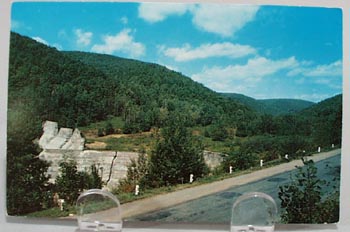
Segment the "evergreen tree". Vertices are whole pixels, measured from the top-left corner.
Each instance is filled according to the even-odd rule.
[[[98,170],[95,165],[90,165],[91,173],[92,174],[88,175],[88,182],[87,189],[91,189],[95,188],[100,189],[102,188],[102,183],[103,185],[102,179],[98,172]]]
[[[229,167],[232,166],[234,170],[244,170],[248,169],[257,165],[258,161],[257,162],[258,158],[254,153],[245,154],[239,151],[230,151],[223,164],[224,170],[229,170]]]
[[[193,137],[188,129],[183,126],[181,118],[175,115],[171,116],[167,126],[161,130],[161,134],[158,140],[154,150],[150,157],[149,172],[145,179],[147,185],[153,187],[177,184],[189,182],[190,174],[193,174],[195,178],[201,177],[205,174],[207,169],[203,157],[203,149],[201,143]]]
[[[127,177],[119,182],[119,184],[117,192],[119,193],[124,192],[124,193],[129,192],[134,192],[135,190],[136,185],[140,185],[142,184],[144,180],[143,179],[146,175],[148,172],[148,162],[147,157],[144,151],[142,151],[137,160],[131,160],[131,162],[128,166],[127,175]]]
[[[39,153],[37,146],[33,143],[41,126],[36,123],[36,118],[30,111],[30,105],[27,110],[25,106],[24,106],[14,110],[8,110],[8,125],[7,148],[7,209],[9,215],[20,215],[44,209],[46,206],[50,205],[50,185],[48,182],[49,177],[45,173],[49,165],[49,164],[37,158],[37,154]]]
[[[78,171],[76,164],[74,161],[65,162],[60,163],[60,167],[61,175],[56,178],[56,190],[61,199],[62,198],[65,199],[66,203],[73,205],[81,193],[85,190],[96,188],[102,188],[102,181],[98,174],[97,168],[93,165],[91,168],[91,174],[82,171]]]
[[[114,133],[114,129],[112,123],[111,122],[107,122],[105,128],[105,134],[108,135],[113,134]]]
[[[284,186],[280,186],[279,197],[281,201],[281,207],[284,211],[281,217],[283,222],[288,223],[327,223],[336,222],[337,212],[339,208],[339,203],[335,202],[338,197],[331,196],[322,201],[322,194],[321,189],[326,183],[325,181],[321,180],[317,177],[317,168],[312,160],[303,160],[305,167],[298,167],[298,171],[295,176],[295,179],[292,179],[292,183]]]

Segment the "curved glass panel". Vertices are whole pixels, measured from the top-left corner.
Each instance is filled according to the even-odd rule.
[[[278,210],[275,202],[272,197],[264,193],[258,192],[252,192],[243,195],[237,199],[233,205],[232,209],[231,224],[231,232],[249,232],[253,231],[258,232],[267,232],[274,231],[274,227]]]
[[[93,189],[87,191],[80,195],[78,199],[76,204],[77,208],[77,216],[79,229],[77,229],[81,232],[86,231],[101,231],[118,232],[122,230],[122,220],[119,200],[112,194],[106,191],[98,189]]]

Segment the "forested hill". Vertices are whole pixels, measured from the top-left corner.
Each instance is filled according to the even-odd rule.
[[[250,107],[258,112],[263,114],[280,115],[289,114],[299,112],[315,104],[315,103],[308,101],[296,99],[270,99],[258,100],[241,94],[231,93],[222,93],[222,95],[238,101],[245,105]]]
[[[114,114],[123,116],[126,123],[131,122],[142,130],[147,130],[151,125],[161,126],[162,122],[163,113],[167,114],[180,113],[184,118],[184,123],[188,126],[200,125],[204,126],[223,121],[233,127],[245,128],[256,115],[255,111],[234,100],[226,98],[185,76],[180,73],[167,69],[166,67],[155,64],[126,59],[107,55],[79,52],[65,52],[65,54],[71,58],[84,63],[102,71],[107,75],[115,79],[118,86],[117,94],[118,98],[116,102],[118,106],[115,110]],[[131,106],[129,110],[124,109],[128,106]]]
[[[300,114],[305,116],[307,115],[316,117],[317,116],[328,114],[331,112],[342,112],[342,94],[338,94],[338,95],[332,97],[324,100],[316,104],[301,111]]]
[[[309,122],[313,122],[313,137],[318,140],[320,144],[324,144],[328,141],[332,141],[336,144],[341,144],[342,132],[341,127],[342,129],[342,94],[340,94],[322,101],[298,113],[298,116],[302,118],[307,118]]]
[[[115,98],[116,84],[114,80],[106,75],[101,71],[70,58],[55,49],[15,33],[11,33],[10,50],[9,81],[9,105],[10,113],[16,111],[26,111],[40,120],[51,120],[58,121],[61,125],[66,126],[73,127],[80,124],[87,124],[91,122],[105,119],[107,116]]]
[[[189,127],[214,125],[218,128],[234,128],[238,135],[246,136],[268,131],[256,125],[266,125],[265,121],[270,118],[260,118],[256,110],[265,114],[270,112],[252,107],[253,102],[262,102],[246,97],[238,97],[234,100],[211,90],[183,75],[159,65],[105,55],[80,52],[62,52],[15,33],[11,33],[9,79],[9,130],[12,120],[18,120],[19,114],[26,123],[33,120],[38,124],[45,120],[54,120],[64,127],[72,127],[86,125],[116,116],[121,117],[124,122],[123,133],[133,133],[149,130],[153,127],[161,128],[171,115],[180,115],[184,125]],[[302,120],[312,118],[312,124],[316,129],[317,123],[330,123],[339,117],[333,113],[342,111],[329,109],[330,105],[337,105],[341,110],[341,97],[338,96],[304,110],[299,114]],[[312,103],[300,101],[294,101],[300,104],[299,108],[292,104],[284,112],[294,112]],[[268,100],[262,108],[272,104]],[[272,114],[283,114],[274,109]],[[330,104],[335,98],[339,101]]]
[[[152,127],[162,127],[170,115],[181,115],[184,125],[189,126],[199,125],[204,126],[221,122],[230,127],[245,129],[250,121],[256,117],[255,111],[231,99],[226,98],[183,75],[156,64],[152,64],[105,55],[77,52],[61,52],[28,38],[15,33],[11,33],[10,53],[9,88],[9,105],[10,113],[19,110],[28,112],[39,120],[57,120],[61,126],[70,127],[85,125],[115,116],[122,117],[125,123],[124,133],[131,133],[148,130]]]

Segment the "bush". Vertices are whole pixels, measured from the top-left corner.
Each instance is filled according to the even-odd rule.
[[[339,215],[339,194],[336,193],[322,201],[322,194],[321,190],[322,186],[327,185],[326,181],[322,180],[317,177],[317,169],[312,160],[308,161],[301,159],[306,167],[298,167],[298,171],[290,185],[280,186],[279,197],[281,201],[281,207],[284,211],[281,216],[283,222],[288,223],[333,223],[338,221]]]
[[[105,135],[115,134],[114,133],[114,129],[112,124],[110,123],[112,122],[107,122],[105,128]]]
[[[146,155],[143,150],[137,160],[138,161],[132,160],[128,167],[127,173],[127,177],[119,182],[119,184],[117,192],[120,193],[131,193],[135,191],[136,184],[140,185],[143,180],[144,176],[147,174],[148,166],[147,168],[148,163]]]
[[[102,188],[102,181],[98,174],[97,168],[93,165],[91,168],[91,173],[79,171],[78,172],[76,164],[73,160],[68,162],[62,162],[60,165],[61,175],[56,178],[56,190],[60,198],[65,199],[66,203],[72,205],[74,204],[80,194],[85,190],[95,188]]]
[[[123,133],[126,134],[131,134],[136,133],[140,131],[139,126],[137,123],[127,122],[125,122],[123,129]]]
[[[233,168],[233,170],[244,170],[248,169],[257,165],[258,161],[257,162],[258,158],[257,155],[253,153],[249,154],[245,154],[239,151],[230,151],[228,155],[224,161],[223,166],[224,170],[229,170],[229,167],[232,166]]]
[[[155,187],[172,185],[185,183],[189,182],[190,174],[193,174],[195,178],[201,177],[207,173],[207,169],[204,162],[202,145],[183,124],[180,115],[172,115],[170,120],[168,121],[168,125],[161,130],[161,133],[153,152],[150,157],[149,164],[149,171],[145,177],[144,184],[150,187]]]
[[[98,132],[97,133],[98,137],[101,137],[105,135],[104,132],[105,131],[101,128],[98,128]]]

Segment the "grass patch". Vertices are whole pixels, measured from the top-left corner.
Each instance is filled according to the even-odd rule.
[[[110,122],[115,130],[121,130],[124,126],[125,123],[124,122],[121,117],[110,117],[109,119],[102,121],[94,123],[91,123],[90,125],[83,127],[79,127],[79,129],[83,134],[86,133],[93,131],[97,134],[97,130],[100,128],[103,129],[105,128],[107,123]]]
[[[65,205],[63,210],[62,210],[58,207],[56,207],[44,210],[31,213],[26,215],[27,217],[48,218],[54,218],[67,217],[71,214],[77,215],[77,209],[74,204],[74,206],[69,205]],[[85,213],[92,213],[101,211],[116,207],[116,204],[108,199],[97,199],[100,201],[96,202],[91,202],[85,205]]]
[[[205,150],[208,150],[214,152],[226,153],[226,154],[230,151],[232,146],[235,147],[233,142],[231,141],[233,140],[218,141],[214,141],[210,138],[206,137],[202,137],[202,140]]]
[[[50,218],[55,218],[66,217],[70,215],[68,214],[76,214],[76,208],[73,206],[67,206],[63,211],[58,207],[56,207],[44,210],[31,213],[26,215],[27,217],[31,217]]]
[[[150,152],[156,140],[149,134],[135,134],[133,135],[128,135],[124,137],[117,138],[113,137],[102,137],[94,139],[89,139],[88,141],[90,142],[97,141],[106,143],[106,150],[125,151],[134,151],[136,152],[145,149],[147,154],[148,153]]]
[[[144,148],[148,154],[152,149],[156,143],[156,139],[150,132],[146,132],[133,134],[115,134],[119,136],[109,136],[97,137],[97,132],[98,128],[104,128],[108,120],[96,123],[93,123],[88,126],[79,128],[86,137],[86,141],[88,144],[97,141],[106,143],[106,150],[129,151],[139,151]],[[228,153],[232,147],[236,150],[239,149],[239,143],[242,139],[237,137],[234,142],[232,139],[227,139],[223,141],[214,141],[210,138],[204,136],[204,134],[206,127],[192,127],[194,128],[189,128],[192,132],[193,135],[198,137],[202,142],[205,149],[210,151],[224,153]],[[114,129],[122,128],[124,124],[121,117],[114,117],[109,120],[112,124]]]

